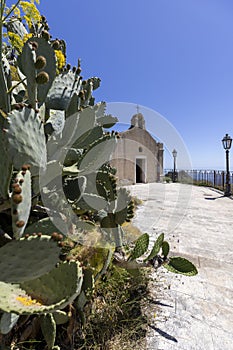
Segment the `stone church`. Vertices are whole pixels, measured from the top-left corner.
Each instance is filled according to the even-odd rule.
[[[119,184],[124,185],[140,183],[145,183],[158,182],[162,179],[163,171],[163,144],[155,141],[155,140],[146,129],[144,116],[140,113],[136,113],[131,119],[131,125],[128,130],[121,132],[116,148],[111,161],[111,165],[117,169],[117,176],[119,180]]]

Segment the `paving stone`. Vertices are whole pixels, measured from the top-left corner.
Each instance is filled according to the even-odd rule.
[[[154,273],[151,289],[152,298],[156,308],[156,317],[151,316],[151,322],[148,330],[147,345],[147,350],[233,350],[233,334],[232,330],[233,322],[233,199],[222,196],[218,191],[208,188],[172,183],[170,184],[142,184],[129,187],[133,195],[144,200],[143,204],[139,207],[134,223],[143,232],[148,232],[151,237],[151,242],[155,241],[157,236],[163,232],[171,247],[171,254],[183,256],[192,261],[198,267],[199,273],[196,277],[177,276],[161,269]]]

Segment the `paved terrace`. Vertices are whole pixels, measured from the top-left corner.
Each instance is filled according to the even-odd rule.
[[[233,350],[233,202],[231,198],[223,197],[221,193],[209,188],[178,184],[161,184],[141,184],[130,187],[132,194],[144,200],[143,205],[139,207],[134,223],[144,232],[149,232],[153,241],[160,233],[165,232],[165,239],[169,241],[173,255],[183,256],[191,260],[198,267],[199,273],[196,277],[179,276],[167,272],[162,268],[154,273],[151,291],[152,295],[152,317],[150,323],[147,345],[147,350]]]

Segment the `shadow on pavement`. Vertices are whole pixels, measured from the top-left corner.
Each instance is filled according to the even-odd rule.
[[[220,198],[224,198],[225,197],[223,194],[222,196],[214,197],[204,197],[204,199],[209,200],[215,200]]]
[[[149,300],[150,303],[161,306],[173,308],[173,306],[159,301]]]
[[[174,337],[163,331],[157,327],[153,326],[154,325],[149,325],[149,327],[156,331],[158,333],[165,338],[172,341],[176,343],[178,343],[178,340]]]
[[[228,198],[232,200],[233,200],[233,196],[228,196],[220,195],[222,196],[214,197],[204,197],[204,199],[209,200],[214,200],[222,198]]]

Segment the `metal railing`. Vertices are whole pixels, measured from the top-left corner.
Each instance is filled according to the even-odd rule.
[[[226,182],[226,171],[216,170],[177,170],[177,181],[183,183],[192,183],[198,185],[209,186],[217,188],[224,190]],[[230,183],[232,187],[233,185],[233,171],[230,171]],[[173,171],[169,169],[170,170],[165,170],[165,176],[166,174],[172,178],[171,176],[173,172]]]

